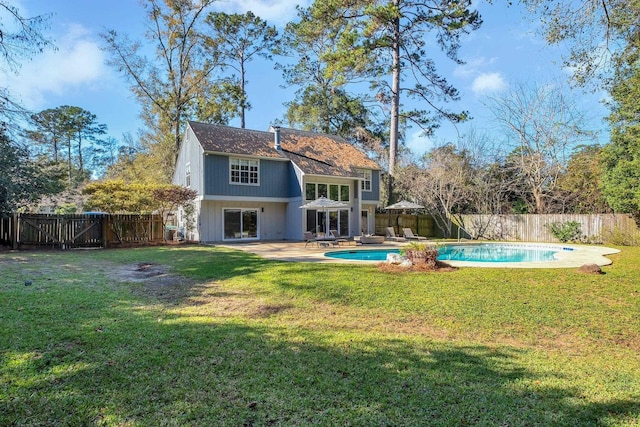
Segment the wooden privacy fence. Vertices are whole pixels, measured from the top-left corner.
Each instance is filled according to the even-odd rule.
[[[460,227],[454,224],[452,238],[471,239],[481,239],[505,241],[557,242],[556,238],[550,233],[546,225],[552,223],[565,223],[569,221],[575,221],[581,224],[581,231],[588,241],[595,243],[601,243],[604,236],[615,232],[630,235],[638,231],[636,223],[630,216],[623,214],[551,214],[547,215],[527,214],[513,214],[511,215],[463,215]],[[408,227],[418,234],[426,237],[439,238],[444,237],[444,231],[440,229],[430,215],[404,214],[386,213],[376,213],[375,222],[375,234],[384,235],[387,227],[391,226],[395,228],[396,233],[402,233],[402,228]]]
[[[553,223],[563,223],[574,221],[579,223],[582,235],[589,241],[596,243],[602,243],[604,236],[616,232],[626,234],[637,233],[637,226],[634,220],[630,216],[622,214],[530,214],[514,215],[463,215],[460,232],[454,237],[471,238],[483,238],[492,240],[511,241],[546,242],[556,242],[557,240],[548,230],[547,225]]]
[[[411,228],[414,233],[419,235],[432,237],[437,235],[435,223],[432,217],[428,215],[405,214],[387,213],[376,213],[375,218],[375,234],[385,236],[387,227],[394,227],[396,234],[402,237],[402,228]]]
[[[83,214],[79,215],[73,214],[58,215],[40,214],[15,214],[0,218],[0,244],[17,249],[27,247],[47,247],[64,249],[88,247],[104,247],[156,241],[163,240],[164,232],[161,215],[147,214],[143,215],[129,214]]]

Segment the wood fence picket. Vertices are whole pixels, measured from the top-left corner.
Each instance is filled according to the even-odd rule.
[[[40,214],[16,214],[0,218],[0,244],[10,246],[15,249],[27,247],[46,247],[64,249],[87,247],[105,247],[117,245],[159,241],[164,238],[164,229],[161,216],[154,214],[66,214],[62,215]]]

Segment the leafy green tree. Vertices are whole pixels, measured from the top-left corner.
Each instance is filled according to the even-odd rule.
[[[153,190],[155,186],[147,184],[128,184],[122,181],[112,180],[108,181],[91,183],[85,186],[82,193],[89,196],[85,204],[85,209],[93,211],[101,211],[115,214],[118,213],[150,213],[154,211],[157,205],[153,197]]]
[[[51,168],[44,164],[40,164],[32,160],[26,147],[19,145],[11,140],[4,132],[0,132],[0,213],[9,213],[14,212],[38,200],[41,196],[56,193],[62,190],[55,168]]]
[[[43,154],[51,156],[54,164],[61,161],[62,149],[66,146],[66,157],[68,184],[70,188],[76,183],[81,182],[89,178],[89,171],[85,169],[84,153],[89,147],[84,143],[96,141],[97,137],[106,133],[106,125],[98,123],[95,115],[79,107],[67,105],[45,110],[31,116],[31,120],[34,128],[25,132],[26,137],[41,145],[43,149]]]
[[[47,109],[31,115],[31,121],[33,124],[33,129],[29,129],[25,131],[25,136],[32,141],[40,145],[43,153],[52,158],[54,163],[58,163],[60,159],[62,147],[65,136],[65,124],[63,118],[58,109]]]
[[[602,147],[598,145],[586,145],[577,147],[570,157],[565,169],[559,177],[557,187],[558,192],[555,203],[559,207],[554,210],[559,213],[574,213],[578,214],[607,213],[611,211],[602,191],[601,185],[602,169]]]
[[[105,134],[107,130],[107,126],[97,122],[97,116],[88,111],[76,106],[61,106],[62,113],[65,118],[67,129],[69,133],[75,140],[76,145],[75,150],[77,156],[78,168],[81,175],[85,170],[85,164],[83,154],[85,148],[82,143],[97,141],[98,137]]]
[[[90,210],[101,211],[112,213],[148,213],[159,211],[166,220],[166,214],[173,211],[179,206],[190,203],[197,195],[196,190],[170,184],[150,184],[128,183],[118,180],[107,180],[102,182],[94,182],[87,185],[83,190],[83,194],[89,195],[84,207]]]
[[[336,43],[337,49],[329,51],[323,58],[329,62],[328,72],[338,81],[352,73],[368,75],[375,98],[388,113],[390,118],[389,137],[389,171],[391,190],[395,173],[402,120],[418,125],[427,133],[432,132],[443,118],[457,123],[468,118],[467,112],[455,113],[444,108],[443,102],[458,100],[458,92],[437,72],[434,61],[428,54],[428,46],[432,41],[438,44],[447,56],[457,62],[461,36],[479,27],[481,23],[480,15],[471,9],[471,0],[444,2],[436,0],[358,0],[347,2],[336,0],[317,0],[310,7],[310,17],[327,26],[336,25],[344,29],[337,35]],[[402,102],[407,99],[413,99],[424,105],[423,109],[401,110]]]
[[[207,53],[216,57],[218,64],[223,70],[230,68],[238,73],[237,80],[239,99],[241,127],[245,129],[245,111],[251,107],[246,94],[247,76],[247,64],[257,56],[260,56],[267,59],[271,59],[271,52],[276,46],[278,33],[276,29],[250,11],[245,14],[229,14],[218,12],[211,12],[205,19],[209,31],[205,30],[204,41]]]
[[[82,192],[89,197],[84,205],[86,209],[106,212],[114,214],[147,214],[159,211],[162,216],[163,226],[165,228],[167,214],[181,204],[188,204],[196,197],[196,192],[190,189],[169,184],[154,184],[128,183],[118,180],[106,180],[108,181],[89,183]],[[116,217],[113,223],[113,230],[120,241],[122,233],[122,224]]]
[[[330,58],[334,57],[340,48],[338,41],[339,36],[349,25],[348,20],[336,20],[330,25],[314,18],[310,9],[299,9],[299,22],[288,23],[277,50],[283,56],[295,58],[291,64],[277,64],[276,68],[280,69],[287,84],[298,87],[295,99],[287,103],[286,117],[290,126],[300,127],[305,130],[339,135],[350,141],[355,141],[371,134],[372,124],[372,116],[370,110],[366,107],[364,98],[348,92],[347,84],[366,78],[355,70],[349,73],[337,74],[330,71],[331,64]]]
[[[304,130],[340,135],[349,140],[356,138],[358,129],[366,129],[369,121],[369,112],[361,99],[352,96],[342,89],[336,89],[330,92],[325,91],[317,86],[307,86],[299,95],[298,99],[287,103],[287,120],[291,125],[298,126]]]
[[[603,156],[603,192],[608,202],[616,212],[633,214],[637,221],[640,221],[640,105],[638,101],[640,94],[640,65],[636,62],[617,73],[619,77],[611,92],[612,99],[611,104],[612,111],[609,120],[611,127],[611,141],[604,147]]]

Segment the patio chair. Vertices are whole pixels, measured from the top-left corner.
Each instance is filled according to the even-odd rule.
[[[403,228],[403,231],[404,237],[410,240],[425,241],[428,239],[425,237],[413,234],[412,230],[409,228]]]
[[[387,240],[396,241],[405,241],[407,240],[403,237],[395,235],[395,231],[393,227],[387,227],[386,230],[386,238]]]
[[[348,243],[348,239],[345,238],[340,236],[339,232],[336,230],[332,230],[331,228],[330,233],[333,238],[334,236],[335,241],[334,245],[339,245],[342,243]]]
[[[317,246],[317,241],[314,234],[312,232],[306,231],[303,234],[305,242],[305,249],[309,243],[315,243]]]

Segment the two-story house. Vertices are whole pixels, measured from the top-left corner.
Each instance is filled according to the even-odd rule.
[[[172,183],[196,189],[199,195],[195,202],[194,226],[186,231],[188,239],[203,242],[259,240],[302,240],[304,231],[325,232],[326,225],[346,236],[365,234],[374,231],[374,214],[380,198],[380,166],[355,147],[337,136],[273,127],[268,131],[257,131],[189,121],[181,146]],[[341,202],[344,206],[329,210],[300,209],[301,206],[322,196]],[[179,225],[185,227],[185,214],[182,210],[177,217]]]

